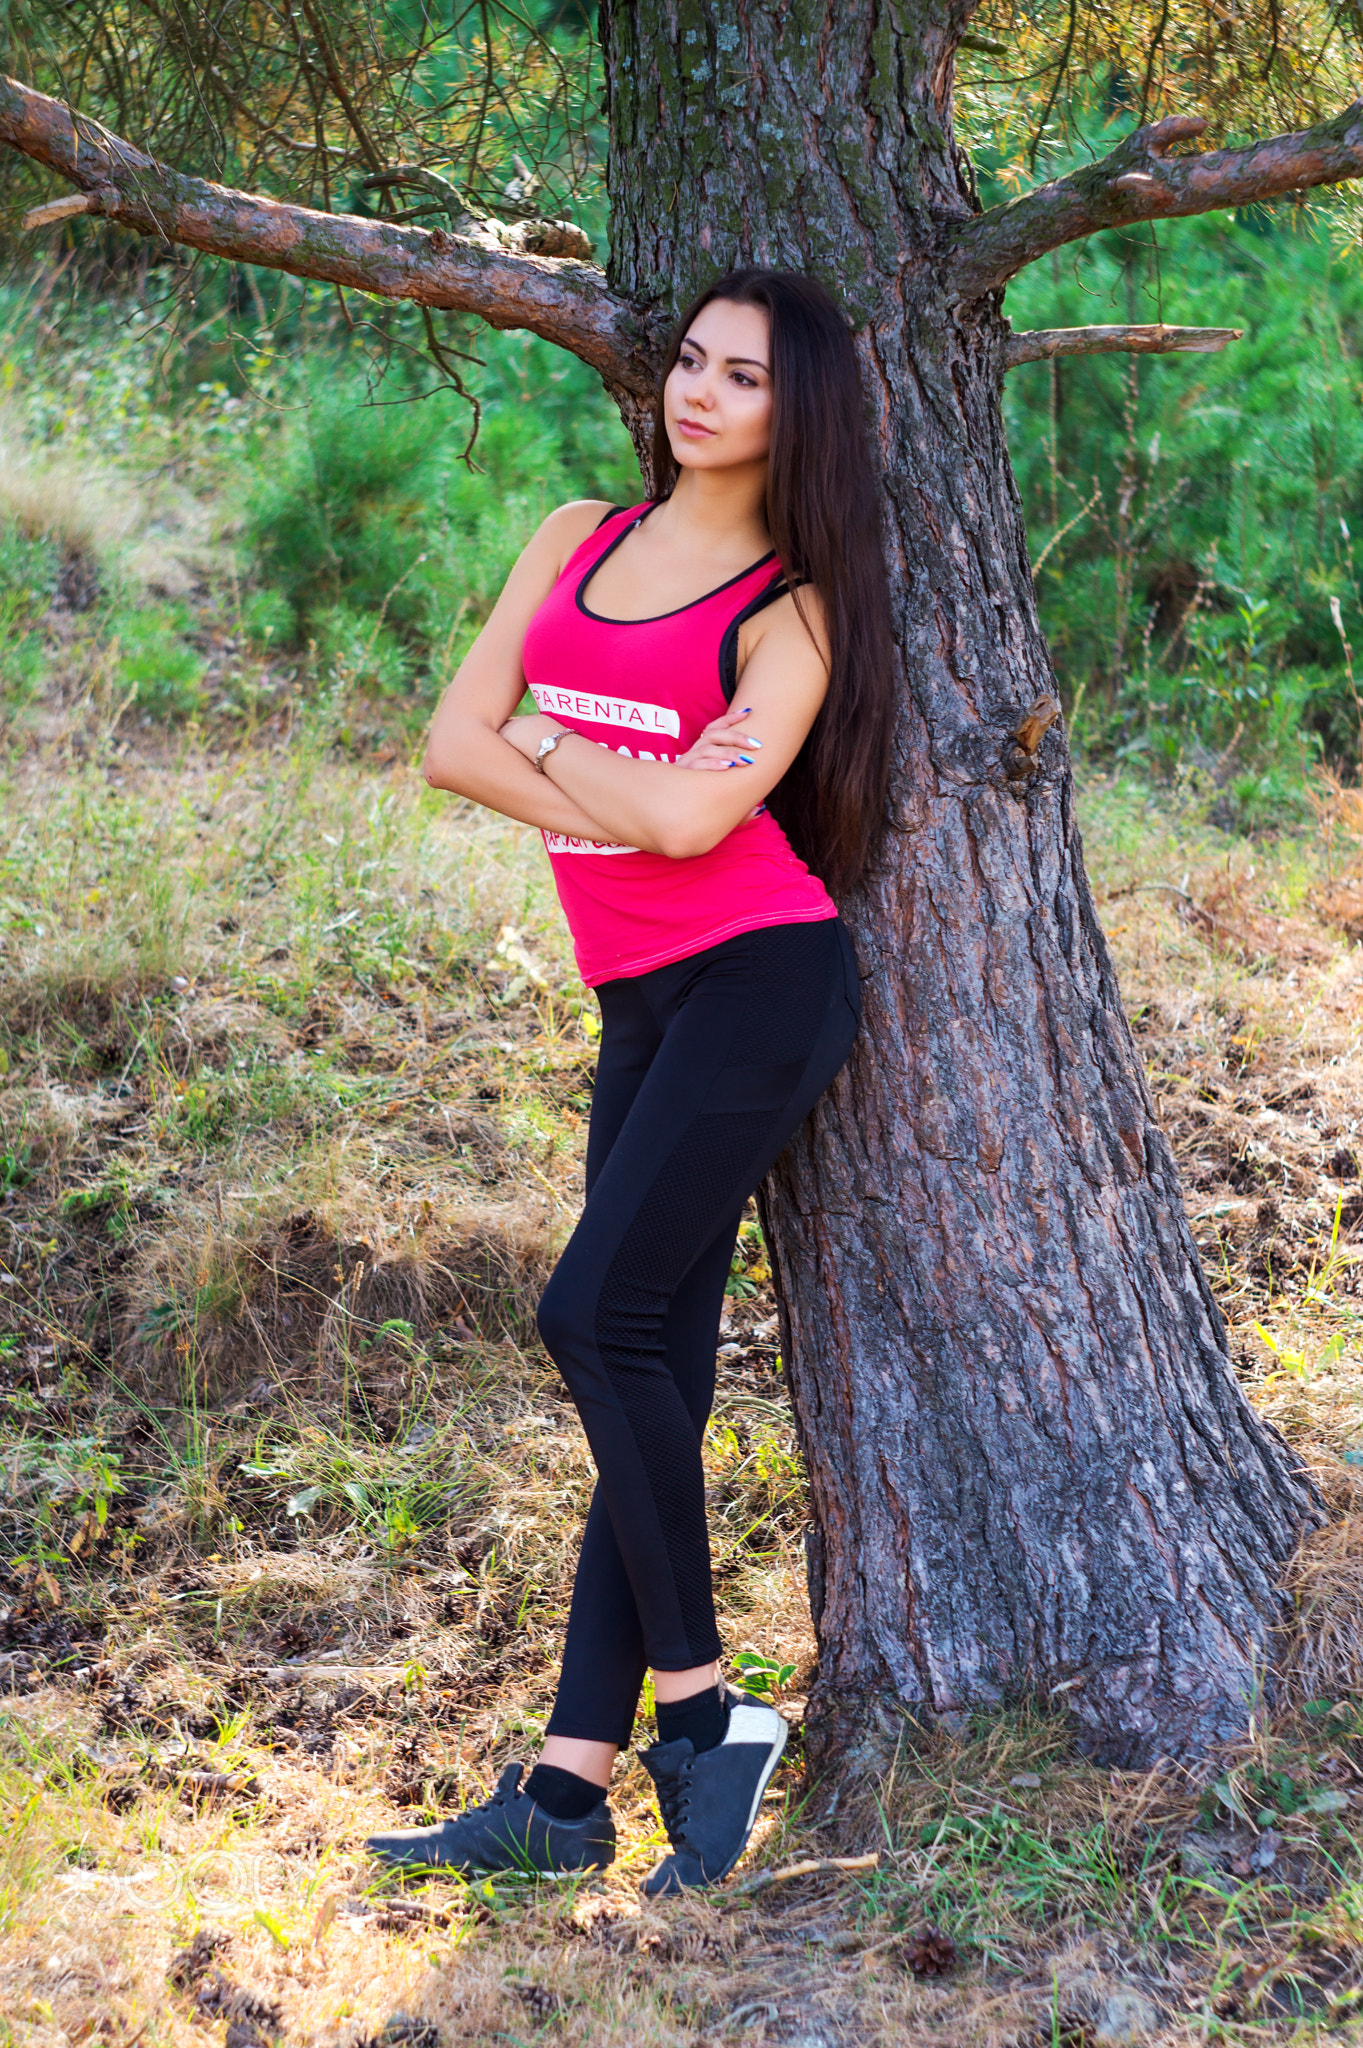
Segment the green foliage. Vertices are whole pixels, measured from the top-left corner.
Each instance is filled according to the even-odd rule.
[[[15,520],[0,520],[0,704],[14,710],[29,700],[40,686],[47,666],[42,640],[33,629],[55,591],[59,566],[58,551],[47,538],[30,538]]]
[[[260,579],[289,602],[304,621],[343,600],[353,608],[388,606],[394,622],[410,621],[419,611],[417,591],[394,589],[411,577],[421,555],[425,516],[438,484],[438,442],[426,405],[392,403],[365,407],[354,376],[337,377],[334,363],[314,367],[309,405],[285,433],[275,461],[261,472],[248,512],[246,538]]]
[[[243,538],[253,587],[243,607],[247,630],[256,641],[314,640],[324,670],[336,670],[383,695],[400,695],[438,654],[481,623],[530,533],[555,505],[577,496],[638,489],[628,444],[599,390],[591,391],[581,367],[524,337],[499,337],[489,345],[483,420],[472,467],[461,460],[463,422],[446,395],[404,395],[397,375],[372,399],[359,361],[329,354],[306,371],[306,405],[291,415],[251,489]]]
[[[26,1148],[16,1146],[0,1150],[0,1194],[23,1187],[33,1176],[26,1154]]]
[[[725,1287],[725,1295],[732,1299],[742,1300],[751,1298],[770,1277],[770,1266],[760,1222],[754,1215],[745,1219],[740,1226]]]
[[[92,1186],[69,1190],[61,1199],[61,1213],[70,1218],[100,1220],[115,1240],[126,1236],[134,1221],[136,1212],[131,1189],[126,1173],[119,1169],[107,1179]]]
[[[248,592],[241,605],[242,626],[250,642],[258,651],[287,646],[294,641],[297,631],[297,617],[293,606],[282,590],[267,585]]]
[[[477,1497],[478,1483],[466,1468],[465,1446],[456,1415],[437,1426],[412,1427],[406,1439],[392,1450],[352,1433],[308,1426],[292,1441],[278,1434],[258,1444],[253,1456],[238,1467],[241,1478],[265,1487],[286,1515],[301,1527],[357,1526],[391,1555],[406,1551],[449,1522],[451,1515]]]
[[[1102,1823],[1067,1834],[1043,1822],[1020,1818],[995,1804],[987,1814],[951,1812],[920,1827],[920,1846],[935,1851],[941,1871],[924,1903],[932,1917],[949,1921],[962,1904],[988,1887],[1007,1897],[1011,1911],[1026,1919],[1065,1909],[1109,1910],[1121,1893],[1124,1879],[1120,1855],[1108,1829]]]
[[[1328,1816],[1348,1810],[1348,1795],[1329,1785],[1314,1787],[1285,1768],[1276,1769],[1257,1763],[1247,1763],[1219,1778],[1201,1795],[1200,1812],[1206,1825],[1224,1824],[1227,1819],[1262,1828],[1301,1813]]]
[[[732,1661],[738,1685],[742,1692],[771,1701],[787,1686],[794,1675],[796,1667],[791,1663],[783,1663],[755,1652],[739,1652]]]
[[[410,683],[415,665],[411,651],[385,622],[382,605],[369,614],[345,602],[325,607],[308,621],[323,668],[382,696],[400,696]]]
[[[356,1083],[320,1061],[305,1063],[296,1055],[281,1063],[259,1049],[239,1054],[222,1070],[206,1066],[189,1078],[158,1086],[155,1101],[155,1126],[166,1140],[206,1153],[237,1143],[244,1133],[296,1125],[309,1129],[318,1128],[341,1104],[350,1102],[362,1091]]]
[[[622,502],[640,489],[632,447],[598,380],[586,367],[531,335],[460,331],[482,354],[466,374],[481,411],[480,435],[467,463],[469,408],[453,391],[429,388],[418,308],[389,308],[382,343],[346,332],[330,295],[266,276],[255,294],[271,325],[244,329],[222,271],[206,280],[203,297],[222,301],[179,354],[149,347],[149,327],[167,308],[92,297],[61,308],[61,348],[40,347],[26,318],[28,294],[0,289],[0,385],[7,391],[6,424],[22,448],[50,536],[35,539],[0,507],[0,701],[13,716],[35,695],[53,663],[40,621],[53,595],[64,551],[77,550],[114,601],[76,616],[60,644],[64,673],[157,720],[257,713],[261,657],[269,664],[268,691],[340,692],[334,739],[343,735],[355,693],[421,717],[490,609],[516,556],[540,520],[561,501],[592,495]],[[195,529],[194,596],[171,603],[142,589],[142,559],[179,554],[185,515],[173,501],[163,517],[158,479],[169,470],[192,489],[213,530]],[[208,649],[237,640],[217,661],[210,701]]]
[[[1356,759],[1360,724],[1343,639],[1363,635],[1363,596],[1353,562],[1353,537],[1363,519],[1363,270],[1333,254],[1319,217],[1287,204],[1102,235],[1026,271],[1009,287],[1008,312],[1015,329],[1138,321],[1244,327],[1246,336],[1220,353],[1153,358],[1097,356],[1022,367],[1008,377],[1004,400],[1011,456],[1023,499],[1043,621],[1082,740],[1119,751],[1137,746],[1171,769],[1182,761],[1216,773],[1239,823],[1253,823],[1299,799],[1304,773],[1318,756]],[[1089,135],[1093,150],[1110,149],[1125,119]]]
[[[0,594],[23,605],[29,612],[40,611],[49,603],[56,587],[59,564],[56,550],[49,539],[27,535],[16,520],[0,520]]]
[[[39,90],[77,97],[81,112],[126,136],[155,136],[159,159],[178,169],[334,211],[380,212],[379,195],[363,183],[374,163],[432,165],[480,212],[516,219],[526,197],[554,217],[599,195],[597,107],[601,94],[599,53],[582,5],[555,6],[545,15],[495,0],[443,9],[334,0],[323,10],[251,13],[190,4],[176,7],[172,34],[132,10],[110,10],[98,0],[71,0],[58,10],[17,0],[4,8],[8,64]],[[13,151],[0,168],[8,211],[35,187],[26,162]],[[399,194],[414,216],[448,226],[445,206],[417,187]],[[308,105],[317,145],[298,146],[285,124],[295,104]],[[508,192],[522,159],[531,173]],[[244,298],[251,287],[239,270],[235,280]]]
[[[107,631],[117,650],[116,675],[121,688],[132,693],[137,706],[155,718],[176,718],[190,715],[201,707],[207,663],[186,637],[192,622],[184,606],[164,604],[140,608],[122,607],[109,621]]]

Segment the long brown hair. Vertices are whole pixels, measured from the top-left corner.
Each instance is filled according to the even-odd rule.
[[[754,267],[730,271],[695,299],[676,329],[662,369],[654,436],[654,491],[659,499],[669,496],[679,475],[663,416],[662,391],[693,320],[714,299],[764,308],[769,318],[773,404],[765,518],[777,556],[798,606],[803,583],[816,589],[824,605],[830,662],[828,693],[802,750],[768,801],[796,850],[835,894],[854,886],[866,868],[884,826],[893,719],[893,639],[876,473],[866,426],[860,373],[848,325],[828,293],[813,279],[796,273]]]

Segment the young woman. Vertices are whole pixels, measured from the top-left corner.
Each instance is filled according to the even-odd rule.
[[[583,978],[599,995],[603,1028],[588,1140],[585,1209],[539,1306],[540,1331],[576,1402],[599,1474],[582,1543],[556,1701],[541,1759],[521,1786],[521,1765],[507,1767],[491,1800],[437,1826],[373,1836],[371,1850],[406,1868],[578,1870],[610,1863],[615,1835],[605,1796],[616,1752],[629,1740],[645,1670],[653,1671],[659,1741],[645,1753],[672,1848],[643,1887],[650,1896],[722,1878],[741,1855],[787,1732],[778,1712],[722,1686],[706,1527],[701,1442],[711,1404],[723,1292],[743,1205],[848,1056],[860,1013],[856,962],[829,892],[856,881],[881,829],[891,732],[891,641],[877,499],[854,350],[844,321],[820,286],[795,274],[745,269],[721,279],[687,311],[664,365],[655,447],[656,497],[627,510],[574,502],[550,515],[526,549],[435,717],[426,758],[427,780],[542,828]],[[528,683],[538,713],[513,717]]]

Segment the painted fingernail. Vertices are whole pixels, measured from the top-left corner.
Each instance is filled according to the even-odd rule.
[[[754,765],[753,756],[743,755],[738,758],[746,765]]]
[[[745,717],[751,715],[752,707],[746,707],[738,714]]]

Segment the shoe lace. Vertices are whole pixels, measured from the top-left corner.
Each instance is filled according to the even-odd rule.
[[[670,1842],[675,1847],[684,1846],[686,1825],[689,1819],[690,1801],[692,1786],[691,1760],[687,1759],[675,1772],[654,1781],[666,1833]]]
[[[485,1812],[508,1805],[515,1795],[511,1787],[500,1781],[493,1791],[477,1810]],[[516,1790],[523,1793],[525,1781],[521,1780]]]

